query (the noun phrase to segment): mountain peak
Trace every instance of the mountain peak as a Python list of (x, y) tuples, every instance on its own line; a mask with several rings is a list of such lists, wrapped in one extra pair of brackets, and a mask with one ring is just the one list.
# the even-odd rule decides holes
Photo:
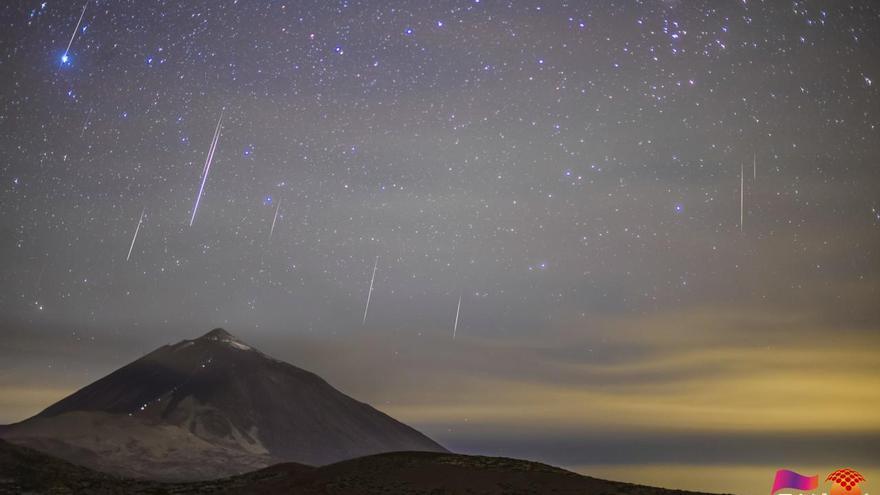
[(224, 343), (241, 350), (250, 350), (254, 349), (242, 341), (222, 328), (216, 328), (195, 340), (198, 341), (208, 341)]
[(213, 340), (221, 340), (232, 339), (237, 340), (235, 336), (234, 336), (222, 328), (215, 328), (202, 336), (198, 339)]

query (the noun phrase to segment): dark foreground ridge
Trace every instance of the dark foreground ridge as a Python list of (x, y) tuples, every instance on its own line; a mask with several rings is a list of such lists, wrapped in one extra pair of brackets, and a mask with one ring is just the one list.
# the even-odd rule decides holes
[(323, 465), (376, 453), (399, 451), (447, 451), (427, 436), (385, 414), (338, 391), (319, 376), (266, 355), (222, 329), (215, 329), (200, 337), (159, 348), (52, 405), (28, 420), (0, 429), (0, 437), (12, 443), (28, 447), (106, 473), (133, 478), (172, 481), (187, 481), (213, 479), (249, 472), (282, 462)]
[(424, 452), (398, 452), (373, 455), (317, 468), (291, 463), (277, 465), (247, 474), (219, 480), (183, 483), (164, 483), (126, 479), (103, 474), (56, 459), (31, 449), (13, 445), (0, 440), (0, 494), (25, 493), (88, 494), (237, 494), (358, 495), (391, 494), (399, 495), (478, 494), (492, 495), (499, 494), (656, 495), (699, 495), (695, 492), (672, 490), (595, 479), (543, 464), (513, 459)]

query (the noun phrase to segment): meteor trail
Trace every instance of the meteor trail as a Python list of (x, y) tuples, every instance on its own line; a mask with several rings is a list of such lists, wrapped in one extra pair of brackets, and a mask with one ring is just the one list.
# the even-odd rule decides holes
[(86, 8), (88, 4), (88, 0), (84, 4), (83, 9), (71, 37), (67, 47), (64, 52), (62, 56), (62, 63), (66, 63), (68, 60), (68, 54), (80, 25), (84, 15)]
[(455, 321), (453, 335), (453, 339), (455, 339), (457, 331), (457, 327), (459, 323), (459, 319), (461, 304), (462, 296), (460, 295), (459, 297), (458, 304)]
[(133, 236), (126, 260), (129, 261), (136, 239), (138, 235), (139, 229), (142, 223), (143, 218), (145, 213), (145, 207), (141, 214), (137, 224), (136, 229)]
[(220, 135), (223, 113), (222, 109), (209, 150), (203, 170), (201, 183), (198, 194), (196, 198), (191, 218), (190, 225), (191, 227), (193, 225), (206, 182), (216, 148)]
[(756, 179), (757, 170), (756, 167), (756, 151), (753, 157), (753, 179)]
[(744, 167), (741, 163), (741, 174), (740, 201), (740, 228), (741, 232), (743, 231), (744, 209)]
[(93, 108), (90, 108), (82, 127), (80, 138), (82, 138), (86, 129), (88, 128), (90, 120), (89, 119), (93, 111)]
[(276, 208), (271, 226), (269, 235), (268, 239), (270, 242), (273, 234), (277, 219), (280, 207), (281, 202), (279, 198), (278, 204), (277, 202)]
[(367, 313), (369, 308), (372, 291), (373, 291), (375, 275), (376, 273), (378, 262), (379, 257), (377, 256), (375, 261), (373, 270), (367, 299), (362, 324), (365, 324)]

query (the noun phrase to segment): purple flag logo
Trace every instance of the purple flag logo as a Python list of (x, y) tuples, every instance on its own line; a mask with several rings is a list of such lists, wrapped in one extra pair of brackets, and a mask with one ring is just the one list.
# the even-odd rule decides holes
[(784, 469), (780, 469), (776, 473), (773, 485), (771, 491), (771, 495), (777, 491), (784, 488), (790, 488), (807, 491), (817, 488), (818, 484), (818, 476), (804, 476), (792, 471)]

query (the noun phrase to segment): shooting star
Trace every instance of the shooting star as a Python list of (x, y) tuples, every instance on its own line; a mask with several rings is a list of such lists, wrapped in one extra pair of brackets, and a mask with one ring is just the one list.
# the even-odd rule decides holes
[(453, 333), (453, 339), (455, 339), (457, 331), (457, 327), (459, 323), (459, 319), (461, 304), (462, 298), (461, 294), (460, 294), (458, 302)]
[(88, 4), (88, 0), (84, 4), (83, 9), (67, 46), (61, 58), (62, 64), (67, 63), (69, 59), (68, 54), (77, 33), (81, 24), (83, 18)]
[(145, 207), (141, 214), (137, 224), (136, 229), (134, 232), (133, 238), (131, 242), (126, 261), (130, 261), (129, 260), (139, 232), (139, 229), (142, 224), (145, 212)]
[(88, 112), (82, 128), (80, 137), (81, 139), (84, 135), (85, 129), (86, 131), (89, 126), (90, 122), (90, 118), (93, 111), (93, 107), (92, 109), (91, 106)]
[(756, 162), (756, 153), (755, 151), (753, 158), (753, 179), (756, 180), (757, 173)]
[(365, 324), (366, 319), (371, 299), (371, 295), (373, 291), (375, 276), (377, 268), (378, 262), (379, 257), (377, 256), (375, 261), (373, 270), (369, 289), (368, 296), (365, 307), (362, 324)]
[(276, 208), (271, 226), (269, 235), (268, 240), (270, 242), (273, 234), (277, 219), (280, 207), (281, 202), (279, 198), (278, 204), (277, 202)]
[(740, 228), (741, 232), (743, 231), (744, 209), (744, 167), (741, 163), (741, 172), (740, 203)]
[(222, 123), (223, 111), (222, 109), (209, 150), (203, 170), (201, 183), (198, 194), (196, 198), (191, 218), (190, 225), (191, 227), (193, 225), (207, 179), (220, 135)]

